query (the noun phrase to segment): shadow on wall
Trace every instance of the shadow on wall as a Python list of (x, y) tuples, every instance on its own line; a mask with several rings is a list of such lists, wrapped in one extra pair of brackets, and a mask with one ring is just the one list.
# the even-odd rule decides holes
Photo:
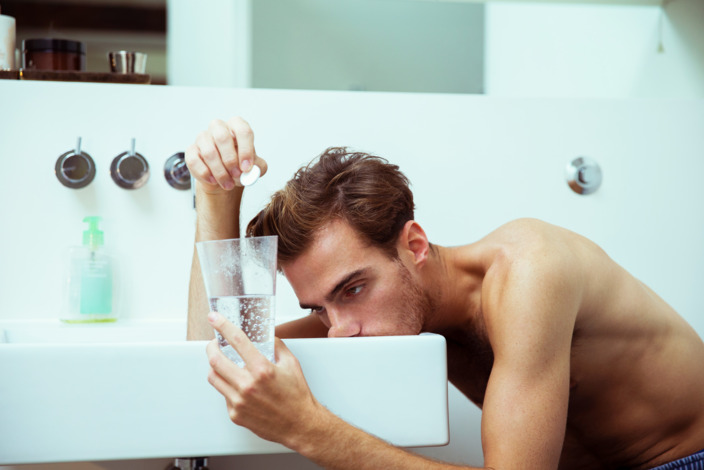
[(638, 86), (648, 97), (650, 91), (656, 91), (655, 95), (661, 95), (653, 88), (663, 84), (669, 88), (666, 96), (704, 96), (704, 3), (700, 0), (664, 0), (657, 29), (654, 33), (657, 52), (654, 60), (647, 61), (643, 68)]
[[(664, 0), (664, 4), (663, 8), (665, 17), (670, 25), (673, 40), (681, 41), (684, 53), (690, 55), (691, 62), (695, 64), (699, 75), (703, 78), (701, 81), (704, 88), (704, 2), (700, 0)], [(667, 54), (667, 44), (668, 38), (664, 36), (664, 50)]]

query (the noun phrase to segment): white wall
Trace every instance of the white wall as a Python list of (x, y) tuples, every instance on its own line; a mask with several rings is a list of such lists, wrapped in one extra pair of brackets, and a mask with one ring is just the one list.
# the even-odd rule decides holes
[(499, 2), (486, 6), (486, 93), (495, 96), (560, 97), (640, 97), (672, 98), (704, 97), (704, 3), (700, 0), (670, 0), (664, 8), (657, 6), (627, 6), (562, 4), (546, 4), (527, 2)]
[(251, 35), (251, 0), (210, 0), (197, 2), (189, 0), (167, 0), (167, 81), (169, 85), (190, 86), (236, 87), (251, 87)]

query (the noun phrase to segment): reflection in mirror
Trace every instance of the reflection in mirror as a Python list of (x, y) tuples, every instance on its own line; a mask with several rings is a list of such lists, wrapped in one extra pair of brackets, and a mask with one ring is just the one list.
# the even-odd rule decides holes
[(252, 5), (253, 28), (252, 85), (258, 88), (277, 88), (458, 93), (482, 93), (484, 88), (484, 5), (475, 3), (395, 0), (256, 0)]
[[(0, 0), (4, 14), (16, 17), (18, 48), (24, 39), (50, 37), (80, 41), (86, 44), (86, 72), (110, 72), (108, 52), (118, 50), (140, 51), (148, 55), (146, 73), (151, 75), (151, 84), (163, 84), (267, 88), (457, 93), (484, 93), (484, 5), (475, 3), (396, 0), (233, 0), (229, 2), (200, 2), (159, 0)], [(246, 78), (226, 78), (213, 82), (218, 68), (244, 71)], [(227, 53), (237, 47), (227, 42), (247, 43), (247, 54)], [(167, 22), (169, 31), (179, 31), (177, 41), (167, 37)]]
[(86, 47), (85, 64), (85, 72), (110, 72), (108, 52), (118, 50), (126, 50), (142, 52), (148, 55), (146, 73), (151, 75), (151, 84), (166, 84), (166, 0), (0, 0), (3, 13), (16, 19), (17, 48), (21, 49), (23, 39), (46, 38), (68, 39), (84, 43)]

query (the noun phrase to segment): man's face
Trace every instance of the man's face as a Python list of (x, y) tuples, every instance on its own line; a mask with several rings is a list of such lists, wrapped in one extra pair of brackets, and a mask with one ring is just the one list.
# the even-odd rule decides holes
[(295, 291), (302, 308), (309, 309), (318, 316), (328, 328), (330, 337), (367, 336), (417, 334), (421, 332), (424, 318), (431, 307), (428, 299), (401, 260), (391, 260), (380, 248), (368, 246), (346, 222), (336, 220), (324, 227), (309, 248), (296, 259), (281, 266), (283, 272)]

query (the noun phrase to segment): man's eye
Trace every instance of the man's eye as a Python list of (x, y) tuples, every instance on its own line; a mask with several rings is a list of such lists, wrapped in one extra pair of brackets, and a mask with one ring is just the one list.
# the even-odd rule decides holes
[(363, 287), (363, 285), (359, 285), (350, 288), (346, 290), (346, 295), (349, 296), (354, 296), (358, 294), (362, 291)]
[(324, 312), (324, 308), (322, 307), (315, 307), (311, 308), (311, 313), (320, 315), (321, 314)]

